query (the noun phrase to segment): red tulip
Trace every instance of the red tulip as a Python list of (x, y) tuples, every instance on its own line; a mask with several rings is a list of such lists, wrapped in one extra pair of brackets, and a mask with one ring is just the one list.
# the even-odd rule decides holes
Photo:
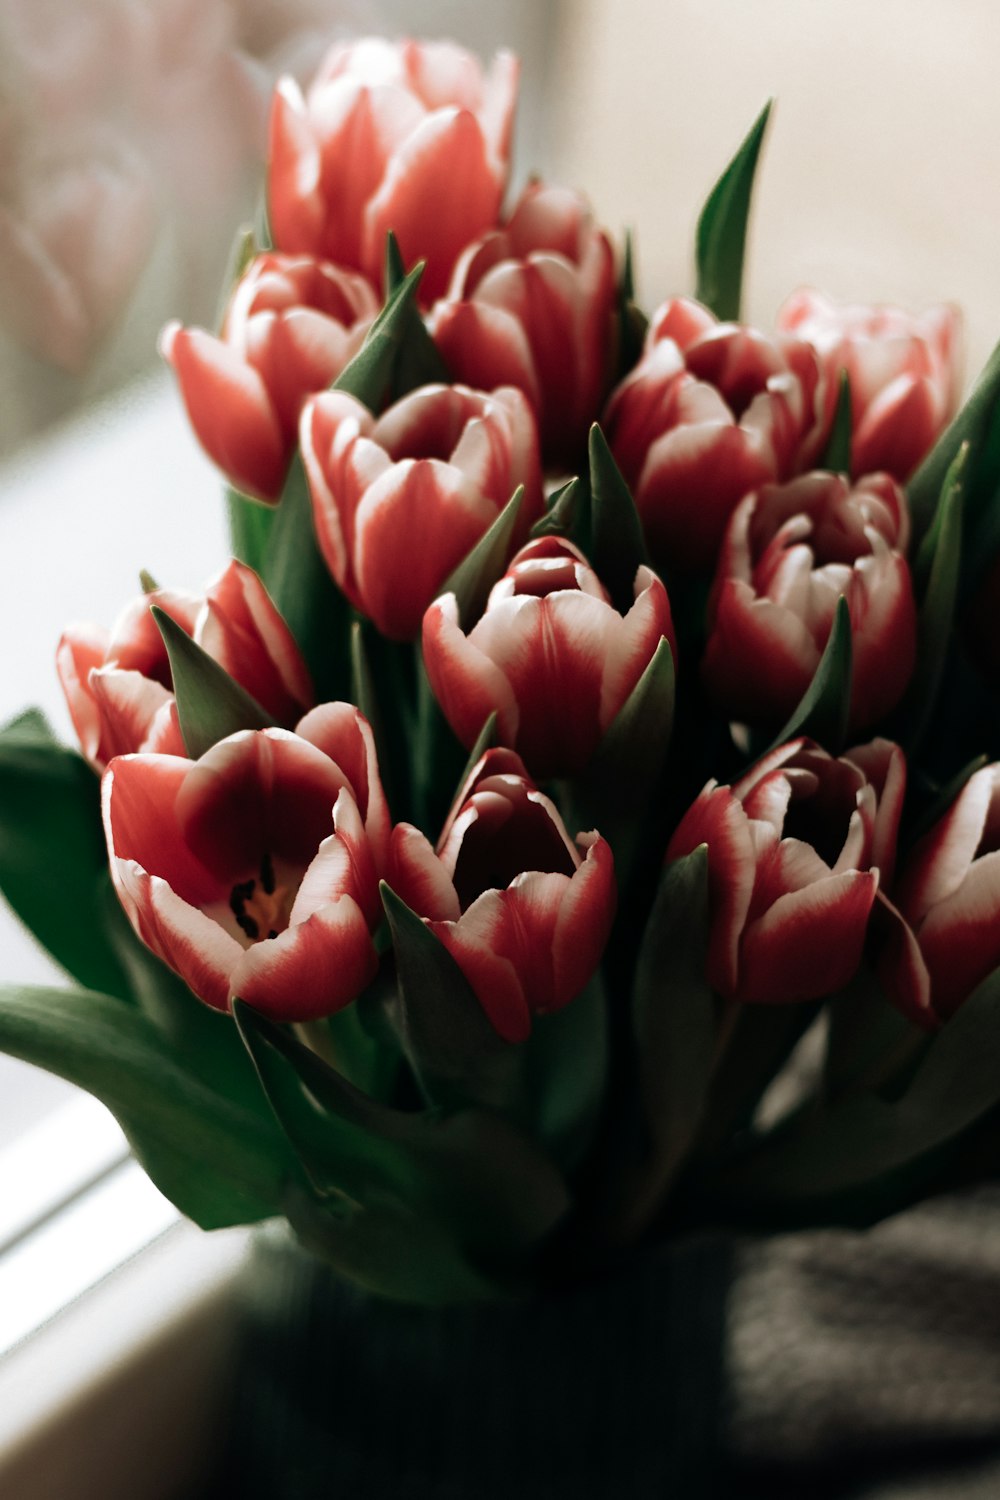
[(378, 963), (370, 934), (380, 922), (378, 883), (388, 847), (389, 820), (369, 725), (352, 705), (336, 703), (313, 709), (291, 733), (280, 728), (241, 732), (221, 741), (197, 761), (162, 755), (126, 755), (111, 761), (102, 783), (105, 829), (116, 891), (138, 936), (209, 1005), (223, 1011), (237, 995), (276, 1020), (309, 1020), (334, 1012), (353, 1000), (373, 977)]
[(292, 724), (313, 701), (313, 691), (307, 670), (290, 632), (254, 571), (234, 560), (208, 586), (203, 596), (159, 589), (138, 598), (128, 605), (111, 632), (96, 626), (72, 626), (65, 631), (57, 650), (57, 669), (83, 753), (99, 770), (113, 757), (138, 750), (184, 756), (185, 751), (178, 724), (167, 652), (149, 606), (158, 605), (179, 625), (279, 722)]
[(573, 844), (553, 803), (535, 788), (518, 757), (509, 750), (489, 750), (477, 764), (461, 791), (435, 850), (416, 828), (402, 823), (392, 831), (390, 883), (454, 956), (498, 1033), (507, 1041), (518, 1042), (530, 1035), (532, 1015), (562, 1009), (582, 991), (599, 963), (613, 921), (616, 895), (611, 849), (597, 833), (581, 834)]
[(276, 245), (283, 250), (320, 255), (380, 282), (388, 230), (395, 232), (406, 265), (427, 261), (420, 292), (429, 301), (443, 293), (454, 263), (464, 248), (496, 222), (506, 181), (519, 66), (511, 53), (500, 52), (485, 78), (477, 60), (453, 43), (390, 42), (372, 38), (333, 47), (305, 96), (290, 78), (280, 81), (271, 114), (269, 160), (269, 217)]
[(809, 740), (797, 739), (772, 752), (729, 788), (710, 781), (682, 820), (668, 847), (667, 860), (683, 857), (704, 843), (708, 846), (710, 917), (708, 972), (713, 986), (725, 997), (747, 1002), (787, 1002), (817, 999), (847, 984), (858, 966), (880, 877), (876, 859), (892, 864), (905, 784), (905, 762), (899, 748), (882, 739), (836, 760)]
[(377, 419), (358, 401), (340, 392), (327, 392), (308, 401), (301, 422), (301, 447), (312, 496), (318, 542), (332, 576), (356, 608), (373, 620), (381, 632), (392, 639), (412, 639), (419, 635), (423, 613), (450, 574), (490, 526), (521, 483), (525, 488), (516, 540), (522, 540), (543, 506), (535, 424), (523, 395), (513, 388), (502, 388), (489, 395), (459, 386), (424, 386), (398, 402)]
[(732, 516), (722, 547), (710, 607), (710, 631), (702, 668), (709, 690), (728, 717), (755, 725), (779, 726), (789, 716), (808, 688), (829, 638), (839, 596), (846, 598), (851, 620), (853, 671), (850, 719), (855, 729), (869, 726), (896, 706), (913, 673), (916, 645), (916, 613), (910, 572), (905, 556), (910, 523), (905, 496), (889, 475), (870, 475), (852, 487), (843, 476), (815, 472), (780, 486), (767, 486), (743, 499)]
[(374, 290), (362, 277), (309, 257), (269, 253), (257, 256), (234, 289), (219, 337), (172, 322), (162, 331), (161, 350), (176, 372), (190, 421), (204, 449), (240, 491), (266, 501), (279, 500), (296, 443), (299, 417), (305, 397), (327, 388), (358, 350), (379, 308)]
[(739, 501), (754, 488), (798, 474), (816, 456), (821, 439), (822, 389), (816, 356), (808, 346), (792, 339), (774, 343), (751, 328), (716, 321), (708, 310), (684, 298), (666, 302), (653, 317), (642, 361), (613, 393), (605, 414), (605, 429), (616, 459), (633, 492), (655, 562), (665, 568), (692, 569), (713, 566), (728, 520)]
[(432, 689), (458, 738), (470, 749), (492, 710), (497, 712), (499, 741), (515, 748), (534, 776), (546, 777), (577, 772), (587, 763), (665, 636), (675, 648), (667, 590), (647, 566), (636, 571), (633, 605), (624, 618), (612, 604), (601, 581), (576, 546), (558, 537), (545, 537), (523, 547), (491, 592), (485, 613), (466, 636), (459, 624), (456, 597), (450, 593), (432, 603), (423, 620), (423, 654)]
[(955, 308), (942, 304), (919, 316), (891, 306), (836, 305), (820, 293), (805, 288), (794, 294), (778, 313), (778, 328), (812, 344), (823, 363), (832, 413), (840, 371), (846, 371), (850, 382), (853, 427), (852, 440), (852, 473), (858, 475), (884, 470), (903, 483), (934, 444), (955, 409), (958, 393), (958, 349), (961, 316)]
[(594, 227), (587, 205), (576, 193), (529, 182), (506, 224), (467, 248), (457, 264), (446, 298), (433, 311), (430, 328), (455, 378), (480, 389), (512, 384), (524, 392), (537, 416), (543, 453), (551, 465), (572, 466), (584, 445), (590, 424), (597, 418), (612, 377), (616, 343), (615, 310), (616, 295), (613, 254), (606, 234)]
[(979, 984), (1000, 966), (1000, 765), (993, 764), (973, 773), (944, 816), (914, 847), (894, 891), (892, 904), (883, 903), (884, 940), (878, 966), (881, 980), (898, 1005), (913, 1018), (930, 1025), (951, 1017)]

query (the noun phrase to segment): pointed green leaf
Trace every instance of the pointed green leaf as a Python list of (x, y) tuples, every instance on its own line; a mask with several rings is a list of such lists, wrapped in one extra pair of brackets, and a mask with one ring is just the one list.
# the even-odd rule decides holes
[(253, 225), (243, 224), (238, 228), (231, 246), (222, 284), (222, 288), (216, 314), (215, 327), (221, 329), (234, 289), (258, 253), (258, 249)]
[(929, 723), (942, 680), (957, 603), (962, 551), (964, 499), (964, 474), (969, 452), (968, 445), (963, 443), (948, 470), (933, 523), (926, 535), (913, 570), (918, 590), (924, 585), (918, 609), (917, 630), (917, 670), (900, 708), (898, 736), (910, 751), (918, 744)]
[(318, 701), (343, 700), (350, 689), (349, 642), (350, 612), (347, 602), (331, 577), (319, 549), (315, 531), (312, 503), (300, 453), (295, 453), (271, 531), (262, 577), (270, 596), (289, 627), (309, 667)]
[(105, 926), (104, 886), (108, 877), (107, 849), (101, 821), (99, 780), (80, 755), (57, 744), (42, 715), (32, 709), (0, 730), (0, 888), (13, 910), (57, 962), (86, 988), (95, 987), (124, 998), (130, 994), (127, 979), (115, 954)]
[(642, 526), (630, 492), (599, 427), (596, 423), (590, 428), (589, 451), (592, 527), (590, 562), (609, 591), (613, 604), (624, 617), (635, 601), (635, 576), (639, 567), (648, 563)]
[(188, 754), (193, 759), (197, 759), (220, 740), (241, 730), (274, 727), (274, 719), (162, 609), (154, 604), (151, 609), (168, 654), (181, 731)]
[(852, 408), (849, 378), (847, 370), (841, 370), (839, 379), (838, 398), (832, 426), (826, 449), (819, 467), (833, 473), (849, 475), (851, 471)]
[(112, 998), (91, 992), (0, 986), (0, 1050), (48, 1070), (96, 1095), (118, 1119), (138, 1158), (158, 1188), (203, 1229), (258, 1221), (279, 1212), (284, 1182), (293, 1165), (276, 1129), (262, 1116), (239, 1109), (192, 1076), (172, 1054), (146, 1018)]
[(974, 774), (985, 767), (988, 762), (988, 756), (981, 753), (959, 770), (937, 793), (909, 830), (909, 843), (915, 842), (926, 834), (948, 811), (964, 787)]
[(400, 351), (414, 330), (413, 317), (420, 318), (416, 305), (416, 296), (424, 267), (422, 261), (408, 273), (391, 294), (369, 330), (362, 347), (333, 383), (333, 388), (347, 392), (378, 415), (392, 395), (394, 377)]
[(729, 1183), (741, 1195), (773, 1203), (831, 1200), (838, 1205), (842, 1196), (867, 1187), (939, 1149), (1000, 1104), (1000, 974), (998, 970), (983, 983), (931, 1041), (908, 1087), (899, 1099), (887, 1100), (875, 1092), (853, 1093), (826, 1109), (810, 1112), (785, 1130), (777, 1131), (731, 1171)]
[(483, 613), (490, 590), (503, 574), (510, 556), (524, 491), (521, 485), (489, 528), (442, 586), (440, 593), (454, 593), (457, 601), (460, 627), (467, 632)]
[(456, 785), (452, 803), (456, 800), (478, 763), (490, 748), (494, 748), (497, 743), (497, 713), (493, 710), (486, 720), (468, 757), (464, 770)]
[(140, 587), (144, 594), (150, 594), (158, 591), (159, 585), (153, 576), (146, 569), (140, 569), (139, 577)]
[(395, 234), (390, 230), (386, 237), (386, 250), (384, 270), (384, 282), (386, 298), (391, 298), (405, 279), (406, 273), (405, 264)]
[(716, 1002), (706, 976), (708, 937), (708, 852), (705, 845), (665, 868), (639, 952), (632, 1002), (639, 1093), (646, 1144), (644, 1159), (622, 1184), (622, 1205), (616, 1218), (623, 1237), (633, 1239), (657, 1212), (697, 1136), (706, 1106), (717, 1035)]
[(607, 998), (598, 973), (580, 995), (558, 1011), (533, 1017), (531, 1034), (521, 1049), (528, 1101), (525, 1115), (532, 1137), (541, 1143), (561, 1171), (572, 1175), (582, 1163), (594, 1141), (604, 1102), (608, 1079), (608, 1029)]
[[(411, 308), (408, 327), (398, 350), (392, 384), (392, 400), (398, 400), (410, 392), (428, 384), (451, 383), (453, 378), (415, 303)], [(405, 280), (405, 267), (395, 235), (390, 231), (387, 236), (385, 271), (385, 281), (387, 296), (391, 297)]]
[(720, 320), (737, 321), (740, 316), (745, 244), (757, 163), (773, 100), (769, 99), (731, 162), (713, 188), (698, 221), (696, 247), (698, 300), (711, 309)]
[(621, 276), (618, 287), (617, 305), (619, 347), (618, 374), (620, 379), (633, 368), (641, 355), (649, 320), (635, 302), (633, 258), (633, 240), (631, 231), (626, 231), (624, 238), (624, 251)]
[(267, 561), (270, 538), (278, 511), (277, 507), (243, 495), (231, 486), (226, 491), (231, 550), (234, 557), (246, 564), (262, 577)]
[(429, 1102), (451, 1108), (473, 1104), (519, 1113), (522, 1100), (516, 1094), (519, 1086), (517, 1048), (499, 1037), (455, 959), (419, 917), (383, 881), (381, 891), (395, 951), (400, 995), (399, 1031), (404, 1050)]
[(810, 736), (833, 754), (839, 753), (845, 743), (850, 706), (852, 681), (852, 648), (850, 616), (846, 599), (842, 595), (838, 601), (830, 636), (811, 683), (795, 711), (769, 747), (773, 749), (800, 735)]
[(985, 442), (996, 419), (1000, 398), (1000, 343), (994, 350), (967, 400), (906, 486), (914, 528), (914, 540), (919, 543), (932, 523), (950, 470), (964, 443), (968, 443), (977, 457)]
[(900, 1068), (915, 1056), (928, 1037), (889, 1002), (869, 965), (864, 961), (852, 981), (828, 1002), (827, 1042), (823, 1079), (825, 1097), (831, 1101), (850, 1091), (880, 1089), (898, 1074)]
[(590, 512), (589, 497), (585, 487), (579, 477), (574, 477), (549, 496), (546, 512), (533, 526), (531, 532), (532, 539), (549, 535), (567, 536), (589, 557), (590, 545)]

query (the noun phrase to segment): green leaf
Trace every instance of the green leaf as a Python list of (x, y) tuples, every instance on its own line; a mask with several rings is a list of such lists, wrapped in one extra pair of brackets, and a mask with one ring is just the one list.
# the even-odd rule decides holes
[(221, 329), (234, 289), (258, 253), (258, 248), (253, 225), (243, 224), (238, 228), (231, 246), (222, 284), (222, 289), (216, 313), (215, 326)]
[(997, 406), (1000, 399), (1000, 344), (997, 344), (967, 400), (907, 485), (907, 492), (914, 529), (914, 541), (919, 544), (934, 518), (951, 469), (963, 445), (967, 443), (977, 456), (987, 441), (997, 413)]
[(271, 533), (277, 514), (277, 507), (243, 495), (232, 487), (227, 487), (226, 494), (232, 555), (262, 576), (267, 560)]
[(898, 736), (910, 752), (918, 744), (929, 723), (942, 680), (957, 603), (962, 551), (965, 468), (969, 452), (968, 445), (963, 443), (947, 472), (934, 521), (926, 535), (914, 568), (914, 576), (918, 589), (925, 583), (917, 620), (917, 670), (900, 708)]
[(80, 755), (57, 744), (42, 714), (30, 709), (0, 730), (0, 888), (16, 914), (52, 956), (77, 982), (123, 998), (130, 996), (128, 982), (110, 942), (105, 923), (104, 886), (108, 877), (108, 859), (101, 819), (99, 780)]
[(158, 1188), (203, 1229), (258, 1221), (279, 1212), (284, 1183), (294, 1166), (276, 1129), (263, 1117), (238, 1108), (194, 1077), (179, 1063), (145, 1017), (115, 999), (91, 992), (7, 986), (0, 987), (0, 1051), (48, 1070), (96, 1095), (119, 1121), (137, 1157)]
[(839, 753), (845, 742), (850, 708), (852, 679), (852, 648), (850, 615), (845, 597), (841, 596), (838, 601), (830, 636), (811, 683), (795, 711), (764, 754), (800, 735), (810, 736), (833, 754)]
[(283, 495), (272, 526), (263, 579), (274, 604), (285, 619), (309, 667), (319, 702), (344, 699), (349, 689), (349, 641), (350, 613), (347, 602), (331, 577), (319, 549), (315, 531), (311, 498), (301, 456), (297, 451), (291, 463)]
[(362, 347), (333, 383), (333, 389), (341, 390), (355, 397), (376, 414), (380, 413), (393, 391), (393, 383), (400, 352), (413, 332), (413, 316), (420, 317), (415, 301), (424, 266), (420, 263), (403, 278), (391, 294), (369, 330)]
[[(433, 340), (415, 304), (411, 304), (407, 330), (399, 346), (392, 383), (392, 398), (397, 401), (410, 392), (425, 385), (437, 383), (450, 384), (453, 378), (443, 357)], [(391, 297), (405, 282), (405, 267), (395, 235), (390, 231), (387, 236), (385, 279), (387, 296)]]
[(503, 574), (510, 556), (524, 491), (521, 485), (489, 528), (441, 587), (441, 594), (454, 593), (457, 601), (460, 627), (466, 633), (483, 613), (490, 590)]
[(698, 300), (711, 309), (720, 320), (738, 321), (740, 314), (745, 244), (756, 167), (772, 104), (769, 99), (731, 162), (713, 188), (698, 221), (696, 247)]
[(630, 492), (599, 427), (596, 423), (590, 429), (589, 452), (592, 528), (590, 562), (608, 590), (614, 607), (624, 616), (633, 606), (636, 573), (639, 567), (649, 563), (641, 523)]
[(452, 801), (454, 803), (477, 765), (488, 750), (495, 747), (497, 743), (497, 711), (492, 711), (486, 720), (469, 755), (462, 773), (456, 785)]
[(608, 1030), (607, 999), (599, 975), (594, 977), (583, 992), (555, 1013), (533, 1016), (531, 1035), (519, 1050), (526, 1079), (527, 1106), (525, 1115), (532, 1137), (540, 1142), (561, 1170), (571, 1175), (582, 1163), (595, 1140), (608, 1082)]
[(619, 380), (632, 369), (641, 355), (649, 321), (635, 301), (633, 258), (633, 241), (631, 231), (626, 231), (624, 238), (624, 251), (621, 275), (617, 292), (617, 308), (619, 347), (618, 374)]
[(927, 1040), (926, 1036), (889, 1002), (868, 964), (863, 962), (853, 980), (829, 1001), (826, 1055), (824, 1065), (824, 1094), (830, 1100), (850, 1091), (880, 1089), (892, 1080)]
[(699, 1131), (706, 1106), (718, 1030), (715, 998), (706, 977), (708, 938), (708, 848), (703, 845), (686, 857), (672, 862), (663, 872), (638, 957), (632, 1002), (639, 1093), (646, 1144), (644, 1160), (622, 1184), (623, 1207), (619, 1210), (618, 1227), (625, 1238), (632, 1239), (643, 1229), (662, 1204)]
[(523, 1116), (522, 1080), (517, 1047), (503, 1040), (497, 1033), (455, 959), (419, 917), (383, 881), (381, 890), (396, 957), (401, 1009), (398, 1024), (403, 1048), (427, 1100), (450, 1109), (473, 1104)]
[(146, 569), (140, 569), (139, 576), (140, 587), (143, 593), (147, 595), (158, 591), (159, 585), (153, 576)]
[(197, 759), (222, 739), (241, 730), (273, 727), (275, 720), (159, 606), (153, 605), (151, 611), (167, 650), (181, 731), (188, 754), (193, 759)]
[(386, 251), (384, 269), (384, 282), (386, 298), (390, 299), (397, 291), (405, 279), (406, 273), (405, 265), (395, 234), (389, 230), (386, 239)]
[(666, 763), (672, 734), (675, 700), (675, 676), (670, 643), (662, 637), (655, 653), (626, 702), (612, 722), (587, 769), (569, 785), (575, 826), (584, 829), (597, 828), (613, 847), (619, 891), (624, 891), (637, 865), (644, 840), (659, 838), (661, 831), (651, 813)]
[(874, 1186), (955, 1138), (1000, 1103), (1000, 969), (981, 984), (946, 1025), (932, 1039), (908, 1087), (899, 1099), (888, 1100), (873, 1092), (851, 1094), (826, 1109), (814, 1111), (767, 1139), (731, 1171), (728, 1184), (742, 1196), (774, 1203), (840, 1201), (844, 1195)]
[(587, 489), (579, 477), (574, 477), (549, 496), (546, 512), (533, 526), (531, 532), (532, 539), (550, 535), (567, 536), (588, 556), (590, 551), (590, 504)]
[[(552, 1230), (569, 1206), (565, 1185), (546, 1158), (504, 1120), (474, 1110), (445, 1116), (432, 1112), (403, 1112), (380, 1104), (355, 1088), (287, 1032), (236, 1001), (235, 1015), (276, 1112), (306, 1167), (316, 1195), (335, 1211), (324, 1225), (314, 1207), (310, 1218), (326, 1248), (366, 1270), (354, 1243), (378, 1245), (381, 1284), (424, 1288), (419, 1300), (450, 1300), (472, 1276), (486, 1287), (481, 1271), (506, 1271)], [(381, 1230), (395, 1227), (394, 1242)]]
[(963, 767), (940, 789), (909, 830), (909, 843), (913, 843), (928, 833), (950, 808), (964, 787), (974, 774), (985, 767), (988, 762), (987, 754), (979, 754)]
[(832, 426), (826, 449), (819, 467), (834, 473), (849, 475), (851, 471), (852, 408), (849, 378), (847, 370), (841, 370), (839, 378), (838, 398)]

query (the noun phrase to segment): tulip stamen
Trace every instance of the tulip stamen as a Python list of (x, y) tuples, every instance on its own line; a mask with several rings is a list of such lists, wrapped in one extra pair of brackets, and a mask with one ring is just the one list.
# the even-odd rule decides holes
[(277, 885), (271, 856), (266, 852), (261, 861), (259, 880), (253, 878), (234, 884), (230, 896), (230, 908), (240, 929), (251, 942), (276, 938), (287, 926), (294, 892), (287, 887)]

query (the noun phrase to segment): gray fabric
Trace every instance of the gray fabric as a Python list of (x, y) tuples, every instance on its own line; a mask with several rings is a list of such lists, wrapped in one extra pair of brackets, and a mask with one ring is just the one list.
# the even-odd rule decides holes
[[(1000, 1188), (989, 1186), (968, 1193), (932, 1199), (869, 1230), (800, 1232), (737, 1245), (732, 1270), (725, 1349), (724, 1443), (734, 1471), (751, 1480), (788, 1483), (787, 1494), (829, 1494), (863, 1500), (916, 1500), (1000, 1497)], [(795, 1489), (796, 1475), (824, 1477), (825, 1490)]]

